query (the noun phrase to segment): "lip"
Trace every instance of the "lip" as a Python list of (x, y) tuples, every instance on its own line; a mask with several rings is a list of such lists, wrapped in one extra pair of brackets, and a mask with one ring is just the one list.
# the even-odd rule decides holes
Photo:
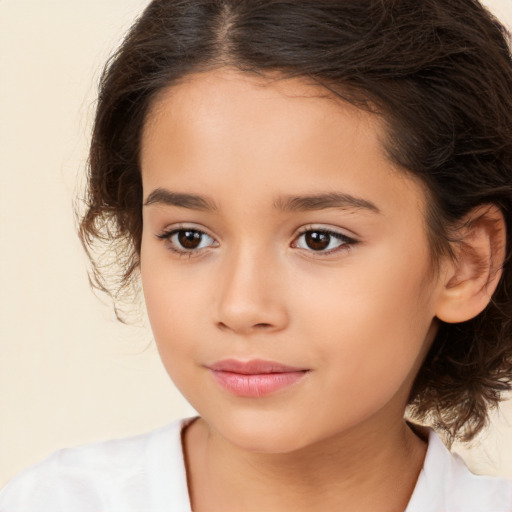
[(310, 370), (303, 368), (294, 367), (271, 361), (258, 360), (242, 361), (231, 359), (226, 359), (207, 366), (216, 382), (225, 390), (238, 397), (259, 398), (270, 395), (289, 387), (301, 381)]

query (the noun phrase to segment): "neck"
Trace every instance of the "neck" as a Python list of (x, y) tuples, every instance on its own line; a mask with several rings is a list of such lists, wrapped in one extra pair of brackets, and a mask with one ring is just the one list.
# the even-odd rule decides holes
[(229, 443), (200, 419), (191, 425), (185, 435), (185, 451), (187, 458), (190, 494), (194, 511), (206, 510), (212, 512), (229, 510), (262, 511), (343, 510), (347, 512), (364, 512), (368, 511), (403, 512), (412, 493), (425, 456), (426, 444), (414, 434), (402, 419), (387, 424), (385, 430), (372, 423), (308, 446), (290, 453), (271, 454), (248, 452)]

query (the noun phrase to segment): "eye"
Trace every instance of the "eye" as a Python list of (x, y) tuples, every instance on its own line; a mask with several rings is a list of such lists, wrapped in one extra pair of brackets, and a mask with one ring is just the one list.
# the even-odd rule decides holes
[(180, 228), (168, 231), (158, 235), (158, 238), (165, 240), (168, 248), (173, 251), (182, 254), (196, 252), (209, 247), (214, 247), (218, 245), (216, 241), (210, 236), (201, 230), (189, 228)]
[(319, 253), (329, 253), (334, 252), (344, 246), (353, 245), (357, 242), (356, 241), (338, 232), (322, 229), (308, 229), (300, 234), (293, 243), (292, 246), (298, 248)]

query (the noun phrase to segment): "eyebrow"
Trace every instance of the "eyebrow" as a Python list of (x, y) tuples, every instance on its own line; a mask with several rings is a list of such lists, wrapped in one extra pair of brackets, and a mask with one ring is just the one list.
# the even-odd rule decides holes
[(173, 192), (162, 188), (157, 188), (149, 194), (143, 206), (148, 206), (154, 204), (162, 204), (170, 206), (175, 206), (189, 209), (200, 210), (216, 210), (218, 209), (215, 203), (211, 200), (205, 197), (199, 195)]
[[(345, 209), (360, 209), (370, 211), (376, 213), (381, 213), (378, 207), (368, 200), (343, 193), (330, 192), (299, 196), (280, 196), (274, 203), (274, 207), (279, 210), (284, 212), (305, 211), (312, 211), (332, 208)], [(189, 209), (205, 211), (217, 211), (218, 208), (214, 201), (206, 197), (200, 195), (184, 193), (177, 193), (161, 188), (157, 188), (149, 194), (143, 206), (148, 206), (154, 204), (161, 204), (180, 207)]]
[(278, 209), (284, 211), (309, 211), (333, 208), (344, 209), (358, 209), (367, 210), (376, 213), (381, 213), (378, 207), (373, 203), (365, 199), (353, 196), (349, 194), (332, 192), (330, 193), (321, 193), (312, 195), (300, 196), (284, 196), (277, 199), (273, 205)]

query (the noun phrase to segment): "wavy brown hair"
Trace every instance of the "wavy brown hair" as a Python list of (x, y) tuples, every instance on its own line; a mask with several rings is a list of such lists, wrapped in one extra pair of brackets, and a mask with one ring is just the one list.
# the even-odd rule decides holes
[(474, 319), (460, 324), (442, 324), (410, 394), (411, 416), (446, 432), (451, 439), (469, 440), (486, 425), (489, 409), (497, 405), (504, 391), (511, 389), (512, 363), (512, 273), (510, 251), (512, 235), (512, 67), (508, 32), (477, 0), (153, 0), (139, 18), (114, 56), (109, 60), (102, 77), (90, 152), (88, 186), (79, 234), (92, 262), (91, 277), (94, 286), (110, 294), (119, 308), (123, 295), (137, 279), (142, 229), (142, 191), (139, 158), (142, 128), (156, 95), (191, 73), (227, 66), (249, 73), (279, 72), (283, 77), (303, 77), (317, 82), (344, 99), (383, 118), (387, 127), (386, 149), (392, 161), (422, 181), (428, 193), (427, 225), (433, 256), (450, 253), (452, 227), (477, 205), (493, 203), (501, 209), (507, 225), (507, 254), (503, 275), (488, 307)]

